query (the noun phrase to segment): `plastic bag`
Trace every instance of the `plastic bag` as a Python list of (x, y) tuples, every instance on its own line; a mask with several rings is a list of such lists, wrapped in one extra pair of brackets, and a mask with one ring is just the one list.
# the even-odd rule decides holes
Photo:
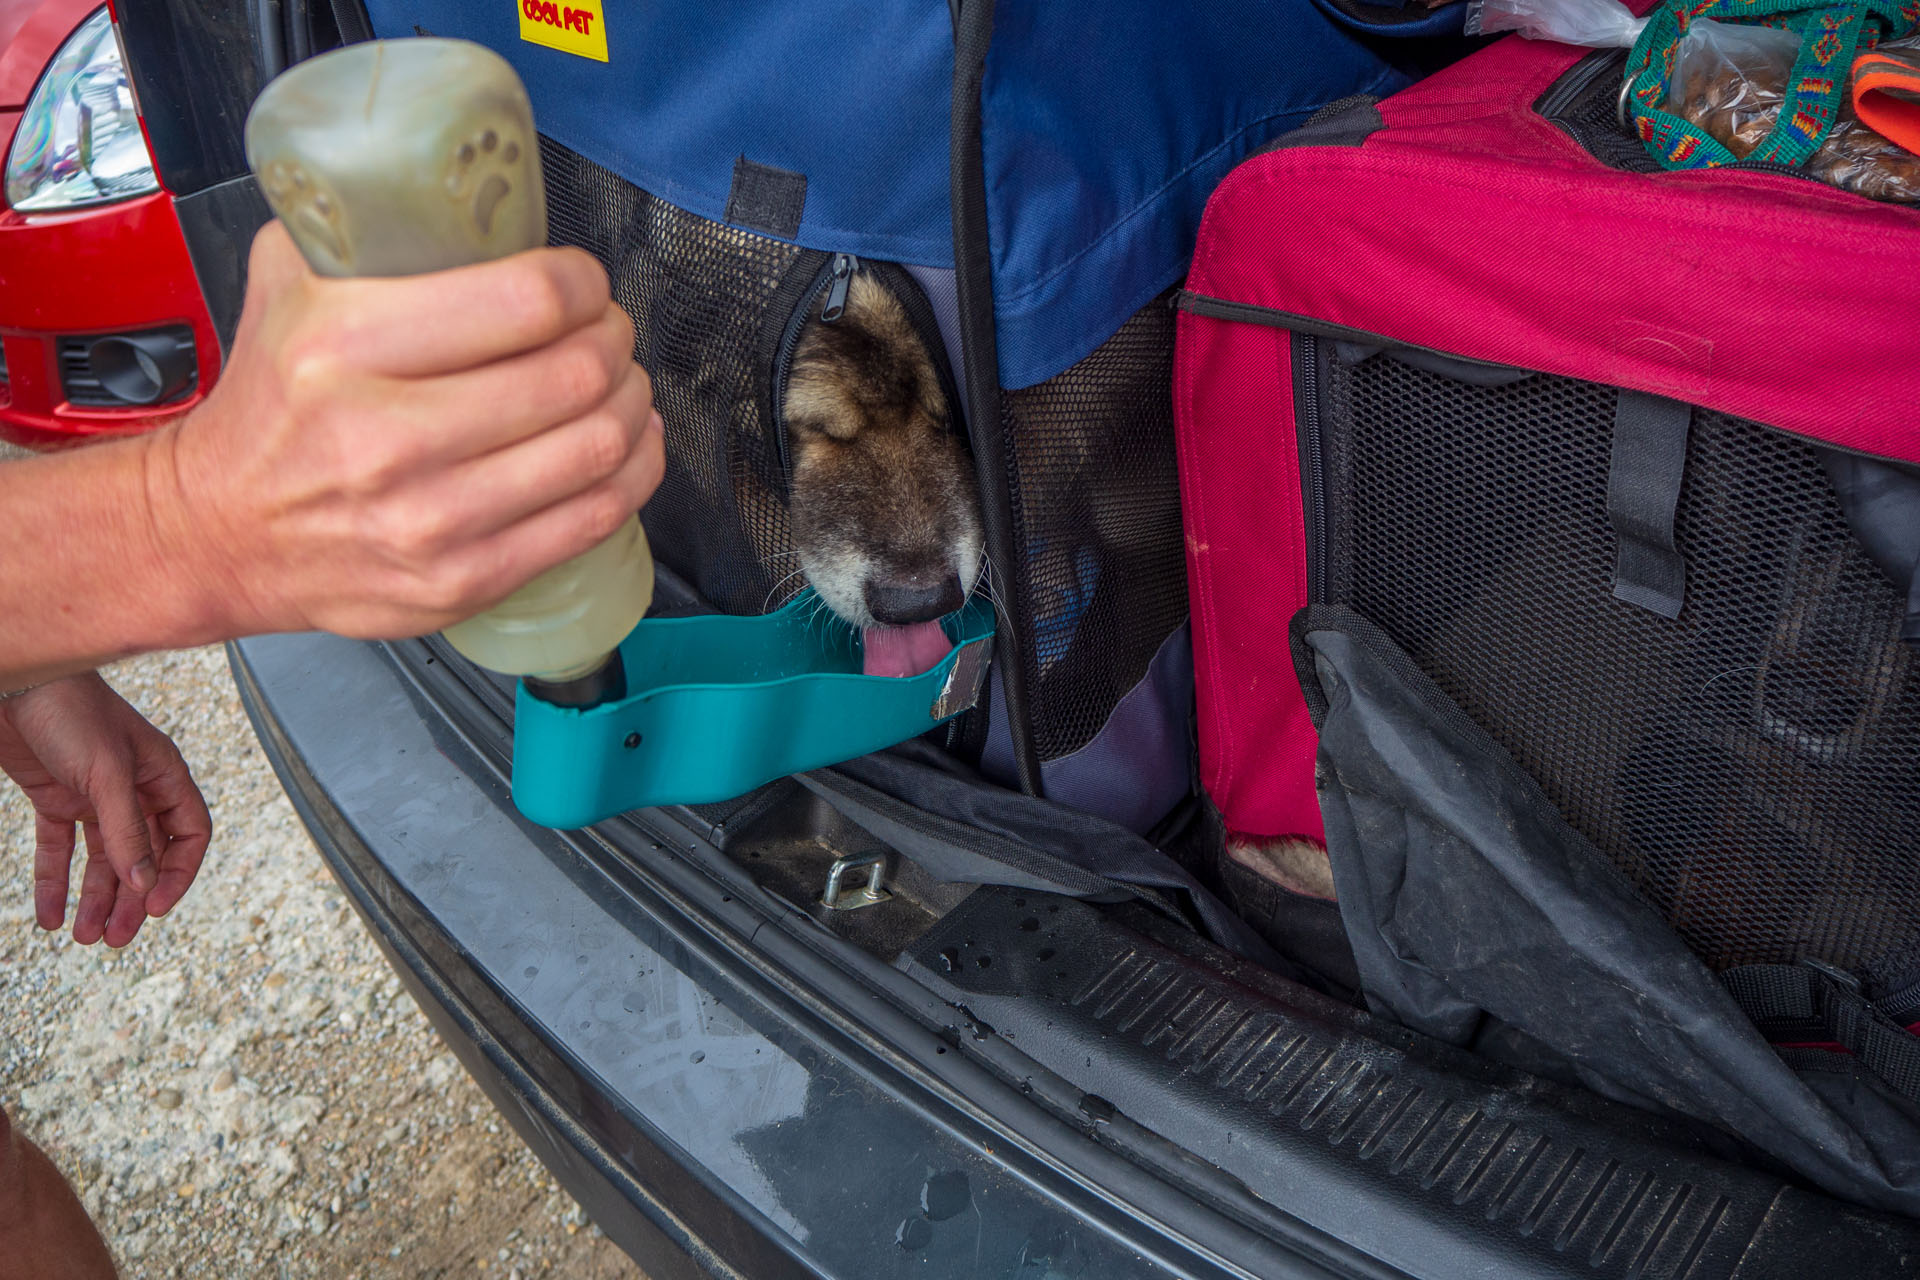
[[(1800, 37), (1791, 31), (1703, 19), (1693, 22), (1676, 51), (1666, 110), (1696, 125), (1743, 159), (1769, 135), (1784, 99), (1787, 80), (1800, 46)], [(1920, 204), (1920, 158), (1868, 128), (1860, 121), (1847, 100), (1825, 142), (1802, 167), (1809, 176), (1871, 199)], [(1920, 48), (1920, 36), (1880, 45), (1889, 50)]]
[(1599, 48), (1631, 48), (1648, 20), (1634, 15), (1621, 0), (1470, 0), (1464, 26), (1465, 35), (1475, 36), (1516, 30), (1529, 39), (1550, 40), (1582, 47)]

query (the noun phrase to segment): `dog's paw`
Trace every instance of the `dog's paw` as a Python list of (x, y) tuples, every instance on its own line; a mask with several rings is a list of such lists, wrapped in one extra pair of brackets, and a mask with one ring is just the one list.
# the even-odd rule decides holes
[(1284, 837), (1268, 841), (1235, 836), (1228, 844), (1227, 853), (1232, 860), (1262, 879), (1295, 894), (1337, 901), (1328, 852), (1322, 843), (1303, 837)]

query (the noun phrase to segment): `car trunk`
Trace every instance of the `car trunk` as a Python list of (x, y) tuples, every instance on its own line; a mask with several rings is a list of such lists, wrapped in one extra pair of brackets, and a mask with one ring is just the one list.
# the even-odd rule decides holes
[[(743, 1018), (789, 1019), (810, 1053), (840, 1062), (867, 1089), (1061, 1211), (1088, 1243), (1012, 1241), (1008, 1274), (1786, 1276), (1841, 1262), (1860, 1277), (1909, 1275), (1920, 1261), (1920, 1227), (1827, 1198), (1713, 1129), (1617, 1104), (1415, 1034), (1364, 1013), (1340, 964), (1305, 965), (1278, 953), (1227, 908), (1223, 830), (1192, 786), (1186, 599), (1169, 404), (1172, 315), (1158, 289), (1072, 365), (1022, 388), (1002, 388), (989, 359), (954, 360), (988, 504), (989, 545), (1011, 618), (988, 704), (950, 728), (880, 759), (775, 782), (726, 804), (633, 811), (582, 832), (541, 832), (511, 810), (513, 688), (432, 638), (373, 647), (312, 638), (266, 638), (235, 647), (235, 672), (269, 753), (333, 867), (465, 1060), (518, 1063), (491, 1086), (503, 1110), (557, 1166), (592, 1137), (598, 1161), (638, 1179), (647, 1128), (664, 1122), (645, 1074), (596, 1053), (611, 1024), (652, 1025), (616, 998), (573, 1022), (563, 993), (529, 994), (538, 964), (492, 945), (513, 918), (505, 900), (488, 916), (459, 910), (473, 824), (490, 830), (485, 892), (498, 898), (516, 861), (607, 912), (570, 970), (581, 990), (614, 989), (635, 949), (693, 952), (745, 991)], [(783, 509), (739, 496), (779, 489), (777, 427), (762, 374), (765, 334), (784, 327), (782, 282), (806, 272), (798, 250), (667, 206), (567, 146), (546, 145), (555, 240), (595, 251), (636, 320), (670, 428), (676, 469), (645, 516), (663, 564), (655, 614), (759, 611), (779, 602), (773, 557), (790, 548)], [(156, 143), (216, 317), (237, 316), (237, 250), (266, 214), (219, 121), (179, 114)], [(836, 1270), (824, 1237), (770, 1213), (778, 1248), (704, 1236), (698, 1216), (661, 1236), (619, 1235), (633, 1249), (669, 1240), (710, 1273), (922, 1274), (944, 1194), (931, 1179), (879, 1264)], [(157, 1), (120, 6), (145, 103), (185, 102), (197, 94), (186, 51), (217, 35), (230, 89), (249, 98), (256, 76), (237, 7), (202, 24)], [(982, 303), (963, 256), (954, 271), (915, 274), (953, 347), (977, 343)], [(827, 1130), (764, 1153), (781, 1179), (808, 1165), (855, 1161), (882, 1138)], [(719, 247), (745, 246), (753, 269), (694, 270)], [(444, 794), (411, 796), (405, 782), (429, 755)], [(978, 1274), (957, 1245), (938, 1255), (939, 1274)], [(891, 1221), (859, 1223), (861, 1238), (892, 1238)], [(610, 1199), (594, 1208), (606, 1224), (625, 1211)]]
[[(617, 907), (643, 886), (672, 888), (645, 905), (668, 928), (704, 938), (763, 979), (805, 994), (836, 1026), (871, 1039), (881, 1080), (933, 1070), (940, 1099), (1001, 1128), (984, 1146), (1002, 1160), (1037, 1147), (1123, 1206), (1129, 1222), (1198, 1244), (1236, 1274), (1370, 1276), (1513, 1275), (1787, 1276), (1836, 1258), (1859, 1276), (1909, 1275), (1920, 1247), (1915, 1224), (1848, 1207), (1747, 1156), (1731, 1139), (1515, 1071), (1407, 1031), (1230, 953), (1140, 900), (1098, 903), (1037, 890), (934, 882), (789, 779), (728, 806), (642, 811), (512, 853), (505, 866), (558, 866), (593, 899)], [(340, 827), (398, 828), (392, 849), (370, 834), (354, 856), (328, 855), (372, 921), (382, 919), (381, 898), (423, 911), (409, 931), (467, 956), (477, 990), (525, 1001), (524, 951), (490, 961), (492, 925), (465, 924), (447, 902), (501, 892), (466, 838), (412, 832), (446, 797), (413, 814), (397, 799), (368, 812), (369, 797), (343, 774), (406, 774), (414, 745), (389, 727), (416, 722), (435, 753), (505, 812), (512, 708), (505, 686), (432, 639), (375, 647), (294, 637), (244, 642), (235, 668), (270, 753), (325, 851), (340, 848)], [(832, 912), (818, 901), (835, 861), (876, 853), (885, 857), (887, 902)], [(540, 1016), (533, 1002), (502, 1022), (563, 1062), (588, 1054), (607, 1029)], [(631, 969), (626, 951), (652, 935), (639, 924), (600, 935), (578, 958), (577, 982), (599, 987)], [(597, 1083), (612, 1117), (644, 1079), (615, 1071)], [(833, 1162), (841, 1148), (822, 1134), (782, 1153), (785, 1160)], [(1172, 1274), (1212, 1274), (1188, 1257)]]

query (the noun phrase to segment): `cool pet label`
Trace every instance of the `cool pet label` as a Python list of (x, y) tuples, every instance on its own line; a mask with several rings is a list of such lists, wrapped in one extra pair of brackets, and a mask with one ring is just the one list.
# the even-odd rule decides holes
[(520, 0), (519, 34), (522, 40), (605, 63), (609, 60), (600, 0)]

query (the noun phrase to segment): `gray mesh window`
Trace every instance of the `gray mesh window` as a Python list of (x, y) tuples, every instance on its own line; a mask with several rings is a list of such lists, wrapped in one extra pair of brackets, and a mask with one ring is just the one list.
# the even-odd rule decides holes
[(1187, 592), (1172, 415), (1171, 371), (1174, 315), (1162, 299), (1134, 314), (1113, 336), (1065, 372), (1032, 388), (1004, 393), (1002, 414), (1012, 481), (1016, 553), (1026, 614), (1018, 643), (1025, 664), (1037, 752), (1044, 759), (1058, 758), (1084, 745), (1099, 731), (1119, 699), (1142, 679), (1161, 642), (1187, 617)]
[(637, 359), (650, 372), (667, 435), (667, 473), (642, 516), (656, 555), (722, 611), (751, 615), (778, 607), (799, 590), (778, 466), (763, 422), (759, 346), (769, 304), (801, 252), (793, 246), (685, 213), (557, 144), (542, 140), (552, 243), (584, 247), (607, 267), (615, 298), (635, 318)]
[(1374, 619), (1537, 779), (1571, 824), (1595, 843), (1713, 967), (1813, 957), (1849, 967), (1870, 966), (1910, 941), (1920, 914), (1920, 699), (1912, 647), (1897, 638), (1904, 601), (1855, 541), (1812, 448), (1796, 438), (1715, 413), (1695, 412), (1676, 532), (1688, 573), (1685, 609), (1673, 622), (1611, 596), (1615, 544), (1605, 508), (1615, 393), (1598, 385), (1542, 374), (1505, 387), (1474, 387), (1379, 354), (1354, 365), (1328, 358), (1323, 386), (1335, 511), (1327, 584), (1329, 595)]

